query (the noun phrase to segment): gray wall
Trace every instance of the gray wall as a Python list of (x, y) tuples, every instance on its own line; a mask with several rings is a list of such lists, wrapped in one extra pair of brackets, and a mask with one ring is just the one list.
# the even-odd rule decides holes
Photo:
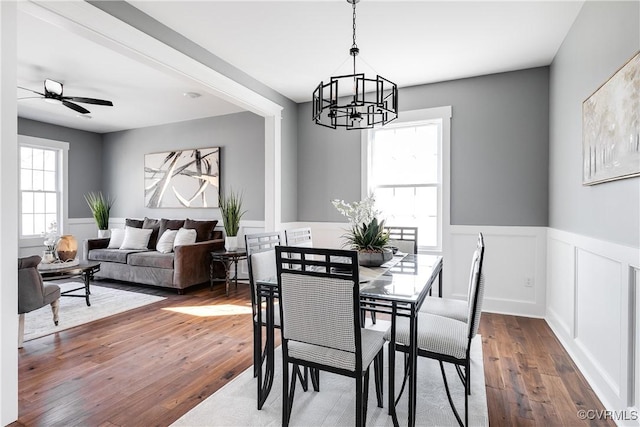
[(550, 133), (550, 194), (549, 223), (551, 227), (635, 247), (640, 246), (639, 217), (640, 178), (633, 178), (589, 186), (582, 186), (582, 102), (588, 97), (640, 49), (640, 3), (636, 2), (586, 2), (554, 60), (551, 66)]
[(150, 153), (195, 148), (221, 146), (220, 166), (221, 172), (221, 187), (226, 188), (231, 187), (236, 191), (243, 191), (244, 197), (243, 208), (248, 211), (242, 219), (249, 220), (264, 220), (264, 118), (249, 112), (240, 113), (163, 125), (104, 134), (103, 157), (105, 165), (104, 190), (117, 199), (112, 211), (112, 216), (117, 217), (185, 218), (209, 218), (220, 219), (219, 209), (145, 208), (144, 203), (143, 176), (144, 155)]
[[(452, 105), (451, 156), (451, 223), (458, 225), (547, 226), (548, 191), (549, 67), (531, 69), (401, 89), (399, 94), (400, 112), (448, 105)], [(298, 161), (299, 194), (298, 215), (300, 221), (344, 221), (330, 203), (331, 199), (359, 200), (361, 188), (360, 159), (360, 132), (324, 129), (304, 119), (311, 116), (311, 103), (299, 105)]]
[[(282, 150), (283, 154), (281, 170), (282, 177), (281, 198), (282, 221), (294, 221), (297, 217), (297, 187), (296, 146), (297, 108), (294, 102), (258, 81), (239, 69), (226, 62), (200, 46), (123, 1), (90, 1), (91, 4), (104, 11), (202, 63), (258, 93), (283, 107), (282, 116)], [(260, 180), (254, 183), (264, 189), (264, 175)]]
[(101, 191), (103, 187), (102, 183), (103, 169), (102, 152), (102, 136), (98, 134), (49, 124), (23, 118), (18, 118), (18, 134), (28, 136), (68, 142), (69, 146), (68, 159), (68, 198), (69, 218), (92, 218), (91, 212), (84, 198), (85, 194), (90, 191)]

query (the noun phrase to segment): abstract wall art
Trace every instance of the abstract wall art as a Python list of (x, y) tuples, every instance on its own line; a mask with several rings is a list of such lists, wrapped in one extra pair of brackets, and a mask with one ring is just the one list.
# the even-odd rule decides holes
[(638, 53), (601, 86), (598, 90), (583, 102), (583, 185), (591, 185), (640, 175), (640, 53)]
[(144, 165), (144, 180), (145, 206), (149, 208), (207, 208), (218, 207), (220, 159), (220, 147), (212, 147), (171, 151), (167, 152), (146, 154)]

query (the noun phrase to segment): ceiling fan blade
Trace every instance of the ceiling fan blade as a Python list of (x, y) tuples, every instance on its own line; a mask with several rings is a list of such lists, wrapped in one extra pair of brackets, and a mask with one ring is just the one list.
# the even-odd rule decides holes
[(64, 96), (62, 99), (71, 101), (91, 104), (98, 105), (109, 106), (113, 106), (113, 103), (110, 101), (98, 99), (81, 97)]
[(86, 114), (91, 112), (90, 111), (81, 106), (65, 100), (62, 100), (62, 104), (69, 108), (70, 108), (82, 114)]
[(20, 86), (17, 87), (20, 89), (26, 90), (39, 95), (41, 96), (45, 96), (44, 94), (28, 88)]

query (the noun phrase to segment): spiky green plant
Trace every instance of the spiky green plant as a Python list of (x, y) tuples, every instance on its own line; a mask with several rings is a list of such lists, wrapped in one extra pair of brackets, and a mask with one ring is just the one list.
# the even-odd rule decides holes
[(234, 193), (232, 189), (230, 189), (227, 195), (221, 193), (219, 197), (219, 206), (221, 213), (226, 235), (230, 237), (237, 236), (241, 217), (247, 212), (242, 210), (242, 193)]
[(103, 196), (102, 192), (90, 192), (84, 196), (95, 220), (99, 230), (107, 230), (109, 225), (109, 220), (110, 210), (113, 205), (114, 201), (112, 198)]
[(389, 239), (389, 235), (384, 229), (384, 220), (378, 222), (377, 218), (373, 218), (369, 223), (365, 223), (354, 225), (348, 233), (343, 236), (346, 240), (346, 245), (349, 245), (353, 249), (360, 251), (365, 251), (380, 252), (387, 246)]

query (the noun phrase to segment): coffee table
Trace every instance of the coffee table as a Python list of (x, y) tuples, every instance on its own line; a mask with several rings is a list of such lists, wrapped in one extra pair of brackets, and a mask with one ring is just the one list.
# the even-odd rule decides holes
[[(44, 279), (49, 281), (54, 280), (82, 277), (85, 285), (80, 287), (61, 292), (61, 296), (76, 297), (85, 298), (87, 306), (91, 306), (90, 299), (90, 282), (96, 272), (100, 271), (100, 262), (87, 262), (83, 261), (75, 265), (65, 266), (63, 262), (59, 267), (49, 267), (46, 269), (38, 270)], [(84, 290), (84, 294), (73, 294), (74, 291)]]

